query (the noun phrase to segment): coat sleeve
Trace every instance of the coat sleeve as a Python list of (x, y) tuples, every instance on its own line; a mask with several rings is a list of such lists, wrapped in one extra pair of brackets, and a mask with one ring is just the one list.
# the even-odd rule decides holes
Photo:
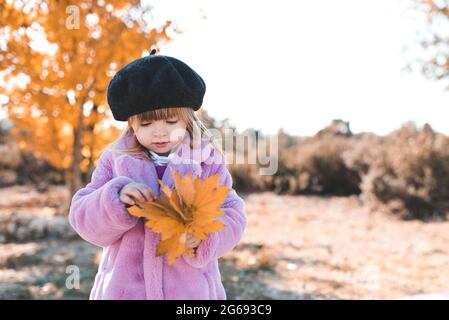
[(134, 180), (124, 176), (113, 177), (110, 161), (110, 151), (106, 150), (102, 154), (92, 175), (91, 181), (83, 188), (77, 191), (73, 197), (69, 212), (69, 222), (74, 229), (82, 238), (91, 243), (101, 247), (105, 247), (109, 246), (121, 238), (123, 234), (137, 224), (138, 218), (131, 216), (128, 212), (124, 204), (119, 199), (119, 192), (121, 188)]
[(224, 163), (218, 165), (216, 172), (212, 172), (211, 175), (218, 174), (222, 174), (221, 182), (231, 190), (228, 194), (221, 208), (225, 212), (225, 216), (217, 218), (217, 219), (225, 224), (225, 227), (219, 231), (208, 235), (207, 239), (201, 242), (197, 249), (194, 257), (183, 255), (184, 260), (193, 267), (199, 268), (203, 268), (209, 264), (212, 261), (221, 257), (234, 248), (240, 240), (247, 223), (247, 219), (244, 210), (244, 201), (236, 192), (232, 187), (232, 177)]

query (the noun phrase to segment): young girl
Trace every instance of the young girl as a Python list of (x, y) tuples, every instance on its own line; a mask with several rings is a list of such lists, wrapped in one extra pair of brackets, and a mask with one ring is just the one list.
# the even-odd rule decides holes
[[(172, 57), (156, 55), (153, 50), (150, 55), (128, 64), (115, 75), (108, 88), (108, 102), (115, 119), (128, 121), (127, 126), (120, 137), (102, 152), (90, 183), (75, 194), (72, 200), (69, 217), (71, 225), (84, 240), (103, 248), (103, 255), (89, 299), (227, 299), (221, 280), (218, 259), (237, 245), (246, 225), (246, 217), (243, 210), (244, 203), (232, 187), (232, 180), (219, 147), (213, 143), (207, 130), (194, 113), (201, 105), (205, 89), (204, 83), (200, 76), (184, 63)], [(166, 185), (174, 188), (174, 179), (172, 171), (197, 176), (202, 179), (215, 174), (221, 175), (220, 183), (232, 188), (222, 206), (225, 216), (219, 218), (226, 226), (219, 231), (211, 234), (203, 241), (190, 235), (186, 241), (186, 247), (194, 248), (195, 256), (182, 255), (173, 265), (168, 265), (166, 256), (156, 256), (156, 248), (160, 240), (159, 234), (144, 226), (146, 220), (130, 215), (126, 209), (137, 201), (152, 201), (161, 194), (158, 178)], [(195, 140), (195, 132), (200, 132), (206, 136)]]

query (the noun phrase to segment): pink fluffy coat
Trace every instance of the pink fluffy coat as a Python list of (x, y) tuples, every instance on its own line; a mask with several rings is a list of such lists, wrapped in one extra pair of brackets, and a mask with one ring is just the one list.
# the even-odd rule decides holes
[[(144, 226), (144, 219), (131, 216), (123, 203), (119, 199), (119, 192), (122, 187), (131, 182), (139, 182), (148, 185), (156, 195), (160, 195), (160, 187), (155, 167), (152, 161), (127, 154), (120, 154), (107, 150), (102, 153), (90, 183), (75, 194), (72, 200), (69, 217), (70, 224), (82, 238), (91, 243), (103, 248), (103, 254), (89, 299), (149, 299), (156, 300), (167, 299), (171, 300), (226, 299), (226, 295), (219, 270), (218, 259), (235, 247), (241, 238), (247, 222), (242, 198), (232, 189), (222, 205), (225, 216), (218, 219), (226, 224), (225, 228), (208, 236), (207, 240), (201, 242), (194, 257), (181, 256), (174, 265), (168, 265), (166, 256), (156, 257), (156, 248), (161, 236)], [(232, 178), (225, 164), (223, 156), (207, 142), (202, 141), (200, 153), (192, 150), (183, 142), (170, 160), (162, 179), (163, 183), (173, 189), (174, 181), (170, 168), (182, 175), (190, 173), (203, 179), (211, 175), (221, 174), (220, 183), (232, 188)], [(118, 147), (128, 147), (136, 144), (135, 135), (129, 135), (120, 139)]]

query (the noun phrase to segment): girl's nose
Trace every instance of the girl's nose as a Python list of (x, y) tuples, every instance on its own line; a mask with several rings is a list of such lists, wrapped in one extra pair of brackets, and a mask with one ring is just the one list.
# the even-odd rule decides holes
[(166, 135), (167, 133), (165, 132), (167, 131), (162, 128), (156, 128), (153, 134), (154, 134), (155, 137), (162, 137)]
[(164, 133), (165, 129), (164, 130), (164, 126), (159, 123), (156, 122), (154, 125), (154, 134), (159, 134)]

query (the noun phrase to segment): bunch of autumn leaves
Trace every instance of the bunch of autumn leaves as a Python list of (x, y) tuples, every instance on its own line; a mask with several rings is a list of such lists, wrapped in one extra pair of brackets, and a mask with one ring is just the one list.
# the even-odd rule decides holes
[(168, 259), (168, 264), (174, 264), (181, 255), (194, 256), (194, 250), (185, 246), (187, 235), (190, 234), (202, 240), (206, 240), (208, 234), (216, 232), (222, 229), (225, 225), (221, 222), (215, 219), (225, 215), (221, 207), (230, 189), (225, 186), (217, 186), (221, 175), (214, 175), (202, 180), (198, 177), (193, 178), (191, 174), (187, 174), (182, 177), (175, 171), (174, 176), (175, 187), (172, 191), (169, 186), (163, 185), (161, 179), (159, 182), (162, 188), (160, 197), (154, 201), (148, 202), (136, 202), (136, 204), (128, 209), (131, 215), (147, 219), (146, 226), (156, 232), (161, 234), (161, 240), (157, 247), (157, 256), (166, 254)]

